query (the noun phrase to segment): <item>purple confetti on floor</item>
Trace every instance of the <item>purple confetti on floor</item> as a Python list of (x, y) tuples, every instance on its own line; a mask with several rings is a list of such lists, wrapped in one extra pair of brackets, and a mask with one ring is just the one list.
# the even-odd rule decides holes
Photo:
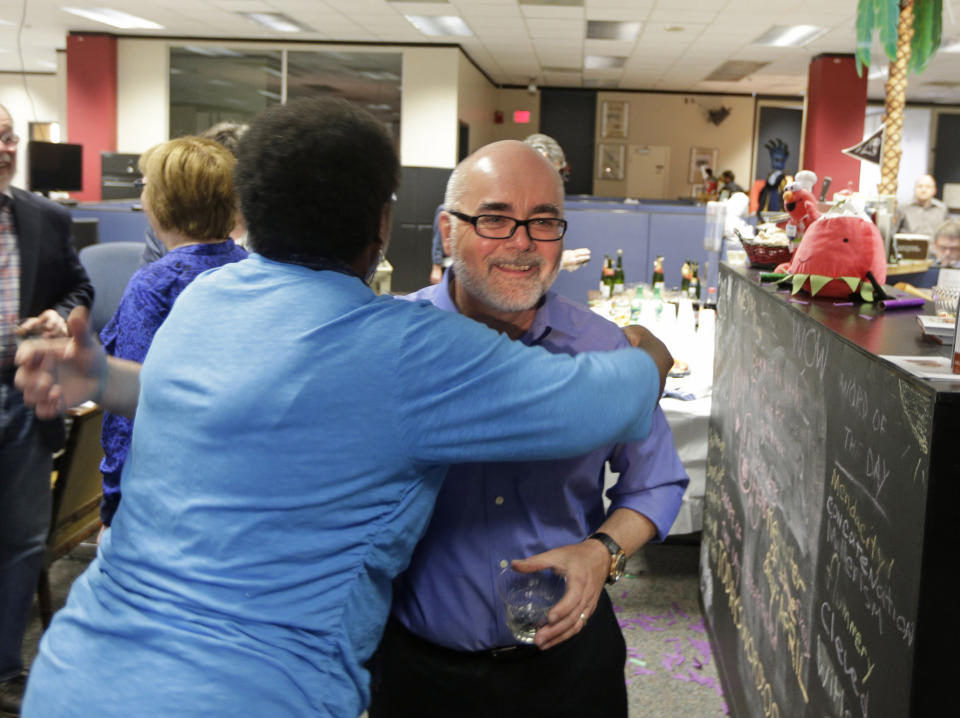
[[(665, 635), (661, 650), (647, 650), (646, 658), (636, 649), (627, 648), (629, 657), (625, 669), (626, 685), (635, 684), (646, 676), (653, 676), (655, 681), (662, 677), (685, 682), (692, 687), (688, 690), (711, 690), (722, 700), (723, 696), (721, 685), (714, 675), (716, 671), (704, 669), (711, 663), (711, 652), (704, 621), (694, 606), (686, 610), (675, 600), (663, 614), (640, 614), (615, 605), (618, 623), (624, 631), (662, 632), (670, 630), (669, 638)], [(730, 713), (726, 703), (722, 703), (723, 713), (716, 713), (717, 718)], [(624, 594), (625, 606), (630, 606)], [(683, 635), (686, 628), (690, 635)]]
[(859, 314), (860, 317), (871, 321), (873, 320), (873, 317), (869, 315), (863, 314)]

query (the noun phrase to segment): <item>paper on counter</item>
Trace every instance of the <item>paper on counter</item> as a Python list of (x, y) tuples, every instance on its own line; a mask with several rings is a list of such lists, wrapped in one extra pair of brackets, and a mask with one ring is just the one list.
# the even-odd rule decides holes
[(906, 356), (880, 355), (880, 358), (892, 363), (904, 369), (921, 378), (928, 379), (951, 381), (960, 383), (960, 375), (952, 372), (952, 361), (949, 357), (929, 356)]

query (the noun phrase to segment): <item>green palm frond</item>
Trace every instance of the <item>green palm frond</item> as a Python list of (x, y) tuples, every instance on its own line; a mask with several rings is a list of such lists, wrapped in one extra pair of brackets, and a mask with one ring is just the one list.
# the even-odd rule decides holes
[[(856, 57), (858, 75), (862, 76), (864, 67), (869, 67), (874, 31), (878, 33), (882, 49), (891, 62), (896, 61), (900, 0), (858, 0), (856, 30), (857, 34)], [(939, 47), (941, 39), (942, 9), (942, 0), (914, 0), (914, 34), (911, 45), (910, 72), (919, 73), (925, 69)]]
[(941, 0), (916, 0), (914, 6), (915, 19), (914, 24), (914, 35), (911, 46), (911, 55), (909, 67), (909, 71), (919, 74), (924, 71), (938, 48), (941, 40), (941, 33), (942, 13)]

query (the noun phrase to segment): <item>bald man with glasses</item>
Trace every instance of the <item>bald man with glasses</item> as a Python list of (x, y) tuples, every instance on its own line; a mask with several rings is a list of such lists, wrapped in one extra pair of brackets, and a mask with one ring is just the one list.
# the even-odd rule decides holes
[[(395, 581), (393, 612), (373, 665), (371, 718), (454, 716), (626, 717), (628, 708), (624, 678), (625, 644), (604, 586), (621, 578), (626, 558), (650, 540), (663, 540), (676, 517), (688, 481), (661, 409), (655, 411), (650, 435), (642, 442), (606, 446), (580, 457), (548, 461), (453, 465), (439, 494), (434, 514), (406, 572)], [(556, 170), (535, 150), (517, 141), (490, 144), (464, 160), (450, 176), (440, 222), (445, 248), (454, 260), (441, 282), (407, 297), (430, 302), (443, 311), (465, 314), (522, 343), (565, 355), (628, 346), (623, 331), (587, 308), (549, 291), (560, 267), (565, 231), (562, 182)], [(566, 576), (567, 591), (531, 645), (518, 644), (508, 629), (495, 578), (514, 559), (522, 572), (550, 568)], [(602, 505), (606, 462), (621, 476), (609, 493), (609, 512)]]

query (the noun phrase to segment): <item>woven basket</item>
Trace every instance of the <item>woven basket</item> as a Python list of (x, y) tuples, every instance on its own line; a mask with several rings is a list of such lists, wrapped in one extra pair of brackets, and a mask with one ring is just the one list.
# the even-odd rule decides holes
[(784, 262), (790, 262), (792, 258), (792, 247), (788, 246), (769, 245), (754, 243), (747, 241), (741, 241), (746, 252), (752, 267), (768, 269), (773, 268)]

